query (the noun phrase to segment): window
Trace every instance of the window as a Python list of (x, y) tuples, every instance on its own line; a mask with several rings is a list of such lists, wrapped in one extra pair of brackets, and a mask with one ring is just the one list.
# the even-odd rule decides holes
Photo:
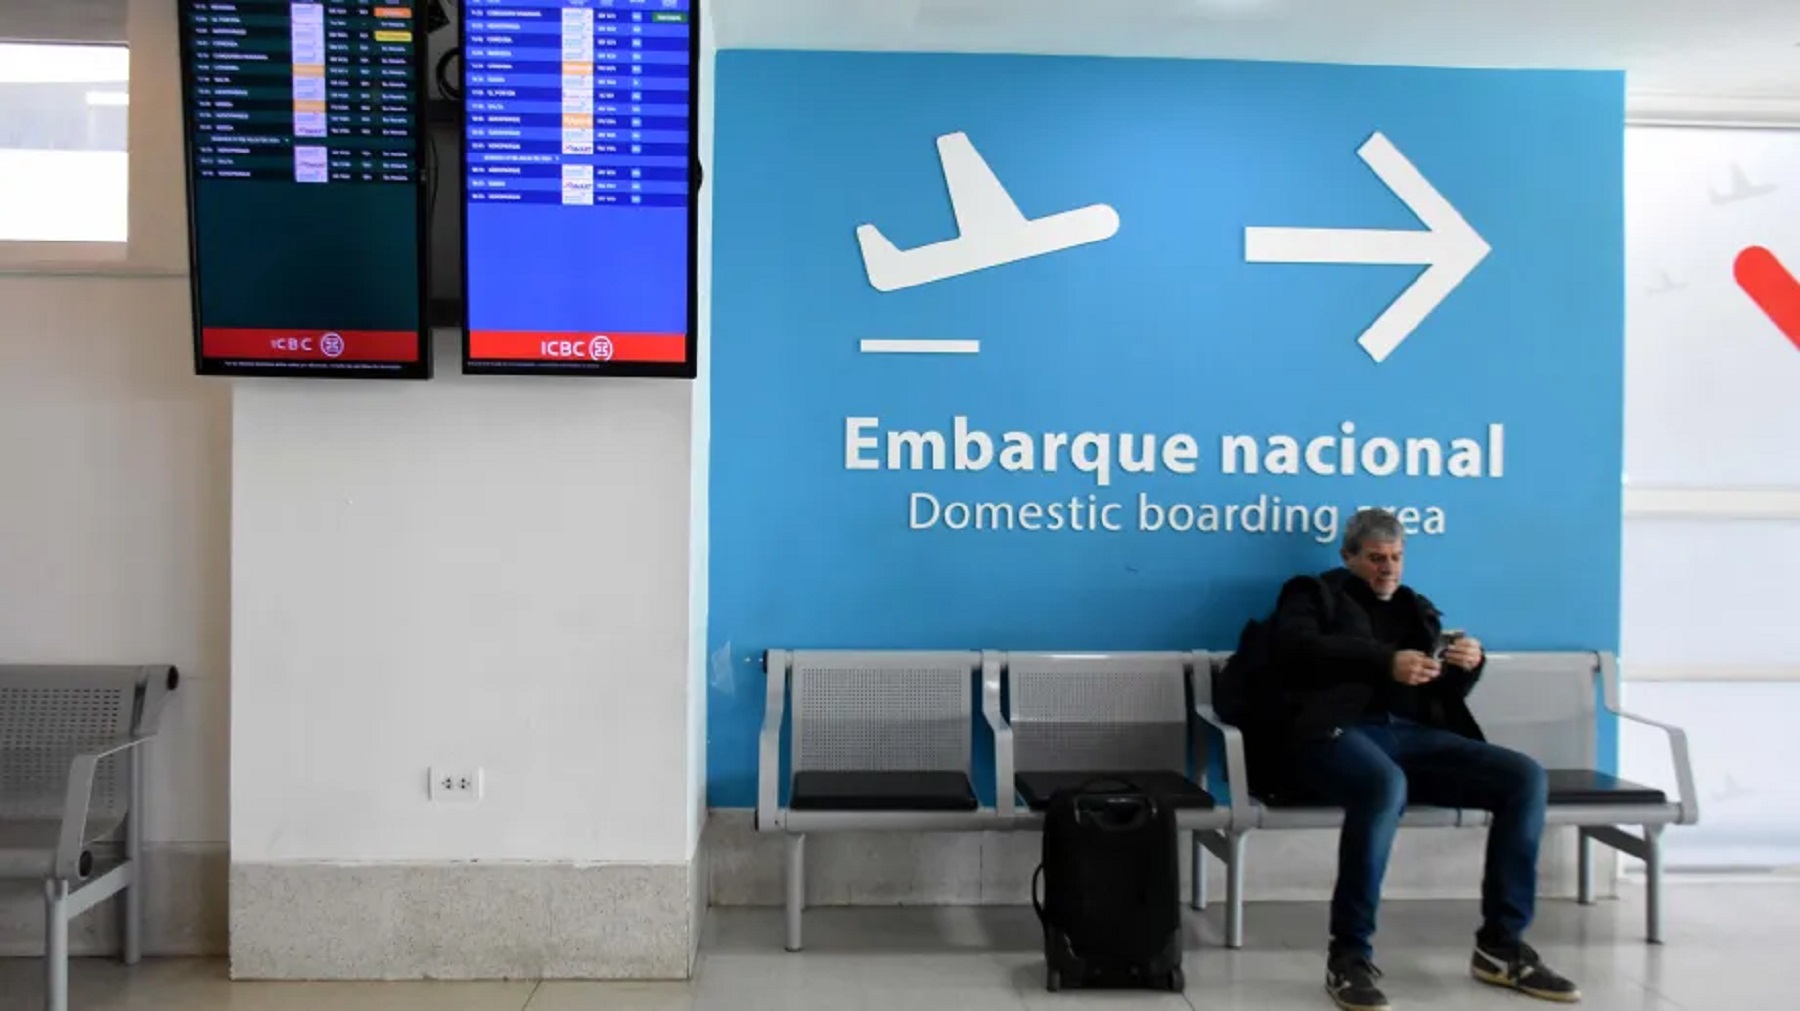
[[(125, 45), (87, 42), (21, 42), (0, 40), (0, 181), (0, 242), (69, 243), (118, 243), (126, 243), (128, 227), (128, 50)], [(0, 14), (0, 36), (10, 27), (7, 14)]]

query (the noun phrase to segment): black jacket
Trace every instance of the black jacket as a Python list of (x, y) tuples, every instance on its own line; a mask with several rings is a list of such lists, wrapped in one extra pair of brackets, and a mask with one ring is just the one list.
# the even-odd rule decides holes
[[(1430, 654), (1442, 629), (1441, 612), (1424, 596), (1402, 585), (1394, 599), (1418, 609), (1407, 641), (1396, 647), (1377, 640), (1369, 613), (1346, 588), (1356, 576), (1342, 567), (1319, 576), (1291, 579), (1282, 589), (1273, 619), (1271, 664), (1255, 703), (1258, 717), (1254, 727), (1244, 728), (1251, 755), (1253, 787), (1268, 794), (1293, 791), (1292, 755), (1304, 743), (1330, 736), (1335, 730), (1358, 722), (1368, 711), (1377, 694), (1392, 683), (1392, 666), (1397, 647)], [(1447, 663), (1438, 678), (1417, 688), (1423, 722), (1478, 740), (1484, 736), (1465, 702), (1485, 667), (1485, 659), (1473, 672)], [(1324, 591), (1333, 595), (1329, 608), (1321, 595)]]

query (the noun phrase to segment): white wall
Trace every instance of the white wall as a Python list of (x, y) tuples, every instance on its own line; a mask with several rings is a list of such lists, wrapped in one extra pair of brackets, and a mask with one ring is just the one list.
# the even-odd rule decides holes
[[(683, 382), (462, 377), (453, 335), (439, 334), (439, 377), (430, 383), (239, 381), (233, 398), (232, 861), (684, 861), (688, 853), (688, 502), (691, 389)], [(425, 775), (432, 765), (481, 766), (486, 772), (486, 797), (474, 806), (428, 802)]]
[[(684, 861), (697, 828), (687, 608), (689, 563), (692, 389), (686, 382), (463, 379), (456, 371), (454, 335), (440, 335), (439, 378), (430, 384), (240, 383), (192, 376), (175, 12), (162, 0), (132, 0), (131, 225), (128, 255), (109, 264), (27, 263), (13, 249), (1, 255), (0, 398), (0, 659), (176, 662), (187, 677), (151, 762), (152, 842), (220, 850), (230, 838), (235, 859)], [(487, 799), (466, 809), (425, 803), (424, 769), (433, 762), (485, 766)], [(20, 936), (35, 935), (38, 916), (24, 895)]]
[[(1800, 756), (1790, 722), (1800, 702), (1800, 622), (1794, 621), (1794, 573), (1800, 569), (1800, 457), (1792, 442), (1800, 432), (1800, 352), (1735, 283), (1731, 264), (1744, 247), (1760, 244), (1800, 271), (1800, 130), (1634, 127), (1627, 136), (1628, 313), (1626, 455), (1627, 468), (1622, 657), (1628, 707), (1683, 726), (1690, 732), (1702, 811), (1702, 824), (1669, 833), (1667, 859), (1670, 867), (1746, 868), (1800, 863), (1800, 797), (1786, 772)], [(1629, 732), (1622, 738), (1622, 767), (1632, 777), (1670, 787), (1665, 748), (1653, 734)], [(1739, 192), (1738, 177), (1767, 192)]]
[[(192, 376), (174, 13), (163, 0), (131, 0), (132, 81), (129, 246), (107, 263), (47, 262), (45, 248), (0, 244), (0, 661), (175, 663), (184, 675), (148, 761), (150, 867), (152, 872), (149, 947), (152, 952), (216, 950), (222, 943), (228, 804), (229, 389)], [(41, 890), (0, 889), (0, 953), (41, 951)], [(78, 951), (111, 944), (97, 916), (85, 918), (74, 939)]]
[(150, 753), (150, 793), (157, 803), (147, 827), (152, 843), (217, 844), (226, 839), (226, 766), (229, 424), (227, 390), (194, 378), (188, 365), (187, 288), (179, 278), (0, 278), (0, 521), (0, 661), (175, 663), (184, 675), (161, 739)]
[[(463, 377), (456, 330), (437, 333), (436, 377), (428, 383), (237, 381), (234, 391), (231, 842), (233, 862), (496, 861), (679, 863), (691, 859), (703, 823), (706, 402), (702, 385), (677, 380)], [(455, 138), (436, 136), (442, 171), (433, 221), (433, 292), (452, 295), (461, 280)], [(431, 766), (482, 767), (486, 794), (476, 805), (432, 803), (424, 786)]]

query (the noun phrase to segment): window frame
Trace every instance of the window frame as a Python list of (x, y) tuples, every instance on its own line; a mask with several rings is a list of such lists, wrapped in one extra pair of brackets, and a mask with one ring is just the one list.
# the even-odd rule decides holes
[[(0, 277), (61, 276), (186, 277), (185, 232), (177, 243), (156, 236), (172, 213), (175, 222), (185, 219), (185, 192), (178, 186), (171, 192), (154, 164), (159, 149), (180, 150), (179, 82), (160, 79), (175, 73), (179, 18), (177, 6), (164, 0), (115, 0), (126, 13), (127, 38), (116, 41), (92, 39), (23, 39), (0, 33), (0, 41), (54, 45), (94, 45), (123, 48), (129, 60), (125, 86), (129, 99), (127, 118), (126, 235), (122, 242), (15, 240), (0, 239)], [(173, 139), (160, 144), (155, 134), (173, 129)], [(157, 205), (168, 198), (177, 202), (172, 212)], [(171, 109), (161, 109), (161, 105), (172, 100), (176, 103)]]

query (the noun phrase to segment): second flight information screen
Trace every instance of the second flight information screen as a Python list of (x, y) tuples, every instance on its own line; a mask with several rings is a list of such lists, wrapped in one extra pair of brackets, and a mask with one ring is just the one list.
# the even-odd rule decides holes
[(694, 156), (695, 4), (690, 0), (463, 0), (466, 372), (571, 372), (693, 375)]

